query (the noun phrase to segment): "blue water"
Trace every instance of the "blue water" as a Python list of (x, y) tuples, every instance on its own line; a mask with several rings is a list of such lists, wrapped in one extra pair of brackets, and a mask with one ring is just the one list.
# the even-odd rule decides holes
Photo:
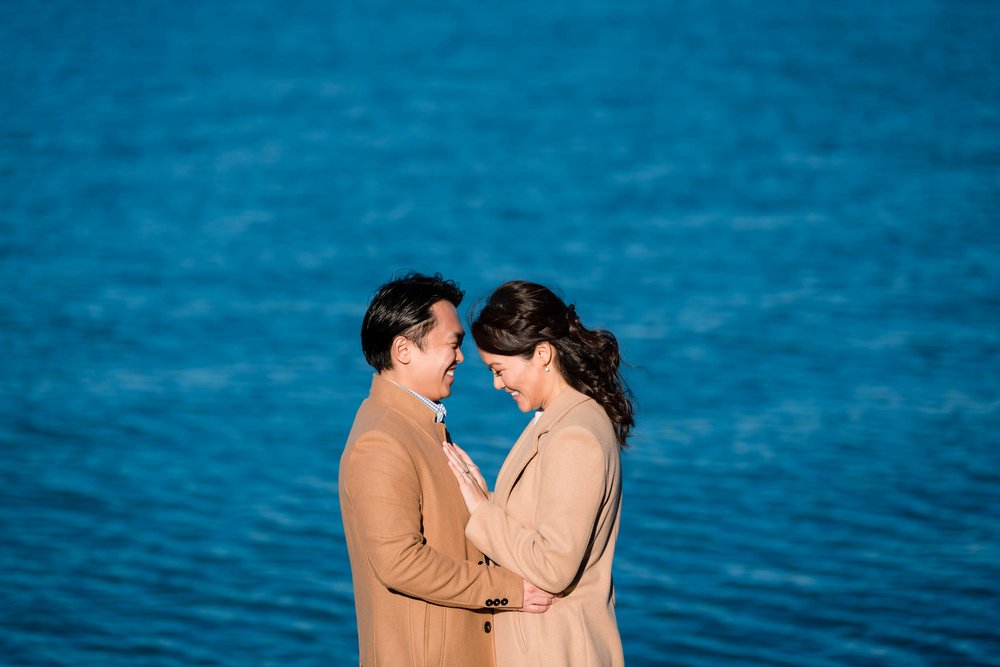
[[(0, 665), (133, 666), (357, 664), (353, 600), (336, 490), (338, 455), (370, 377), (359, 350), (358, 327), (371, 291), (399, 268), (444, 272), (468, 289), (468, 304), (507, 278), (531, 278), (560, 289), (591, 325), (618, 332), (639, 406), (638, 430), (625, 459), (625, 499), (616, 568), (619, 622), (629, 665), (1000, 665), (1000, 6), (976, 0), (702, 1), (427, 3), (285, 1), (85, 3), (57, 1), (0, 6)], [(469, 343), (449, 408), (451, 430), (493, 476), (526, 419), (497, 393)]]

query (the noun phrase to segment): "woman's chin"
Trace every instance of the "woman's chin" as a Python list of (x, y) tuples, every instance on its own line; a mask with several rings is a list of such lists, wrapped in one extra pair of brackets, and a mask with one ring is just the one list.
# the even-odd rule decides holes
[(517, 408), (523, 413), (533, 412), (534, 408), (529, 404), (531, 403), (520, 396), (516, 396), (514, 399)]

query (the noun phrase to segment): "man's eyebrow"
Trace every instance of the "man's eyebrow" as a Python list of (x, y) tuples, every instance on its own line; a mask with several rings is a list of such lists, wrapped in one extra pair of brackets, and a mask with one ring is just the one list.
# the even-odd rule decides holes
[(453, 331), (449, 333), (448, 338), (449, 341), (456, 338), (460, 344), (464, 339), (465, 335), (464, 331), (460, 333)]

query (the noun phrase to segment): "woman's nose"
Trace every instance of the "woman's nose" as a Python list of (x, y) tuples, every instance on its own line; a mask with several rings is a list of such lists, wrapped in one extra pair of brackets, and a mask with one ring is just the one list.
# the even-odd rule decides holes
[(501, 390), (505, 388), (505, 386), (501, 377), (497, 375), (494, 375), (493, 381), (494, 389)]

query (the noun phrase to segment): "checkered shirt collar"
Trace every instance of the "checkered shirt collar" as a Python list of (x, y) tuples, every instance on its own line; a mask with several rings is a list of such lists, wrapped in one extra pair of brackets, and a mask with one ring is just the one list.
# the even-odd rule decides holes
[(391, 383), (407, 392), (415, 397), (435, 413), (435, 423), (442, 423), (445, 421), (446, 413), (446, 407), (441, 403), (435, 402), (400, 384), (386, 378)]

